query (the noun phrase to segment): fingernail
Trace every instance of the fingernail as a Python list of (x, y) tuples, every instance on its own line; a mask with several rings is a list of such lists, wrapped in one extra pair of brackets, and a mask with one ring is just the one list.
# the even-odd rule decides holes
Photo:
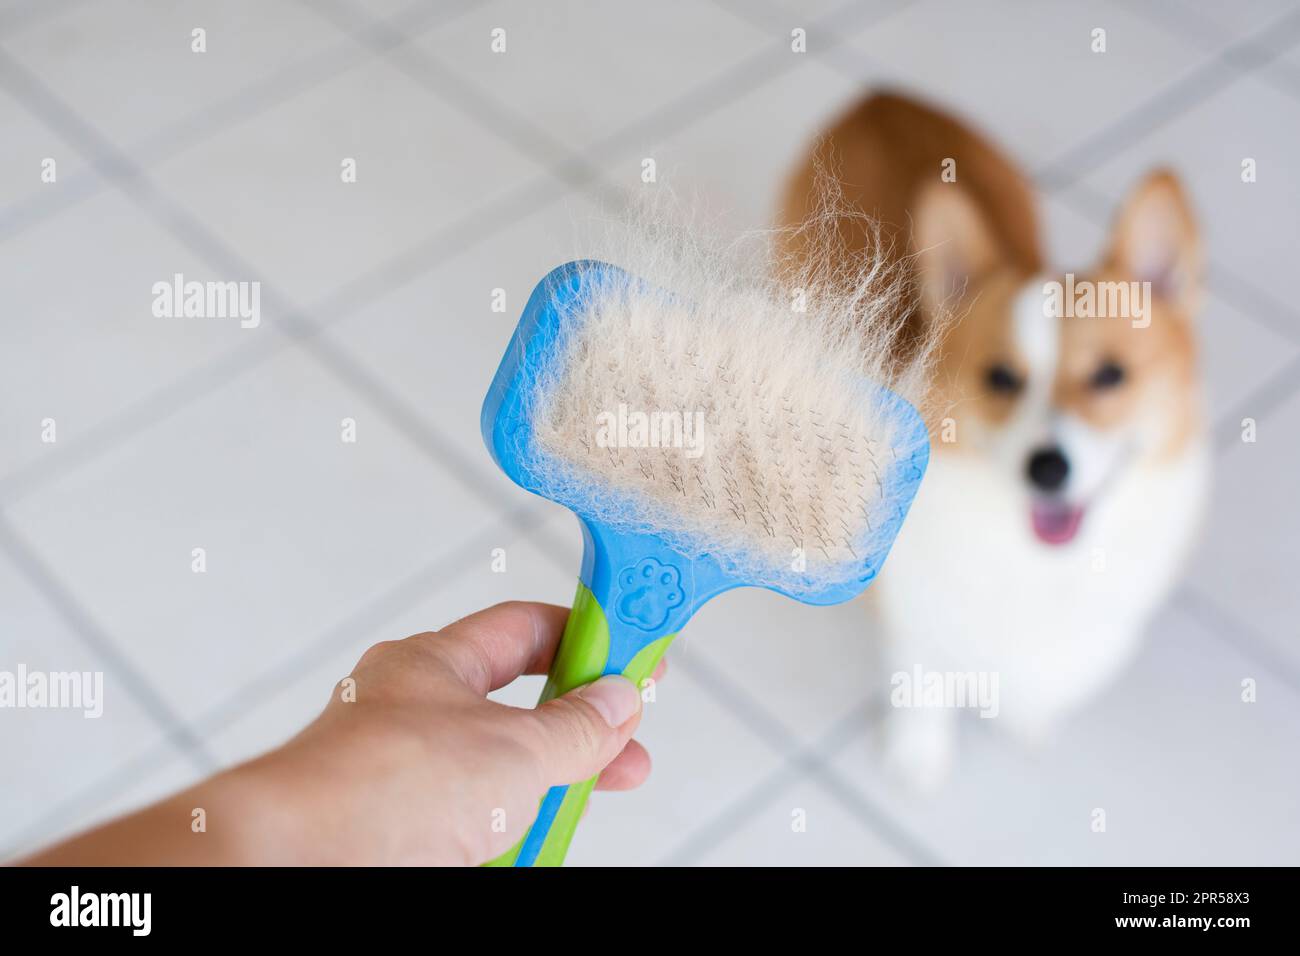
[(611, 728), (620, 727), (638, 711), (640, 704), (640, 695), (630, 681), (620, 675), (606, 675), (577, 692), (577, 696), (595, 708)]

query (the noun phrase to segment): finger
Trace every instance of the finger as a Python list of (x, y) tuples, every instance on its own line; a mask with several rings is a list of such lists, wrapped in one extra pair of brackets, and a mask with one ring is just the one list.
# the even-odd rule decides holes
[(544, 673), (555, 653), (569, 614), (567, 608), (532, 602), (506, 602), (472, 614), (435, 633), (417, 635), (409, 640), (428, 642), (440, 652), (462, 682), (476, 692), (483, 695), (507, 684), (524, 673)]
[(543, 786), (551, 786), (574, 783), (595, 776), (605, 769), (624, 748), (639, 722), (641, 700), (639, 692), (631, 682), (621, 676), (609, 675), (559, 698), (549, 701), (532, 711), (518, 710), (513, 718), (520, 724), (522, 739), (532, 748)]
[(654, 681), (657, 682), (663, 678), (666, 673), (667, 667), (668, 665), (666, 657), (661, 659), (651, 676)]
[(648, 751), (637, 740), (630, 740), (619, 755), (610, 763), (600, 775), (595, 789), (614, 791), (629, 790), (641, 786), (649, 776), (652, 764)]

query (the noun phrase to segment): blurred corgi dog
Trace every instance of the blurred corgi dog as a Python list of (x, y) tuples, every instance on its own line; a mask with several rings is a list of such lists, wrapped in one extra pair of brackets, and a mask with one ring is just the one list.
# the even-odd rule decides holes
[[(918, 333), (947, 313), (952, 319), (939, 347), (931, 382), (932, 465), (869, 602), (883, 627), (887, 666), (895, 681), (983, 680), (998, 699), (981, 711), (1022, 741), (1041, 743), (1063, 716), (1106, 687), (1133, 655), (1146, 623), (1171, 588), (1191, 542), (1208, 491), (1208, 458), (1199, 398), (1194, 323), (1201, 283), (1201, 243), (1179, 180), (1164, 170), (1147, 175), (1122, 204), (1099, 263), (1084, 274), (1046, 273), (1033, 192), (1025, 176), (988, 141), (950, 117), (903, 96), (882, 93), (863, 100), (835, 123), (802, 160), (783, 198), (782, 222), (796, 226), (817, 213), (826, 175), (853, 212), (874, 218), (894, 260), (913, 280), (917, 303), (907, 320)], [(886, 765), (909, 784), (927, 790), (943, 781), (953, 760), (958, 701), (933, 699), (901, 707), (895, 694), (884, 735)], [(845, 255), (871, 241), (844, 223)]]

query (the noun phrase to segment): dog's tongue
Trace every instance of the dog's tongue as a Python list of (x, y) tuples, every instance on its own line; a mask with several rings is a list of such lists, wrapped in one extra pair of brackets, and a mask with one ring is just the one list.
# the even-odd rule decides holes
[(1052, 545), (1062, 545), (1073, 539), (1079, 528), (1083, 514), (1083, 508), (1056, 502), (1040, 501), (1033, 504), (1031, 513), (1034, 532), (1042, 542)]

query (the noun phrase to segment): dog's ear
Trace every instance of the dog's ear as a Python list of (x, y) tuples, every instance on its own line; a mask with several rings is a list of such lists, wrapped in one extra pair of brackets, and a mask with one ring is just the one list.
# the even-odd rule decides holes
[(1177, 177), (1169, 170), (1158, 170), (1147, 175), (1130, 194), (1120, 211), (1113, 228), (1106, 264), (1129, 275), (1135, 281), (1150, 282), (1152, 295), (1176, 304), (1187, 317), (1194, 315), (1199, 304), (1202, 282), (1202, 252), (1198, 229), (1185, 193)]
[(939, 312), (981, 275), (996, 265), (1003, 252), (982, 210), (960, 185), (954, 183), (932, 183), (921, 192), (914, 208), (912, 223), (912, 237), (923, 304), (931, 315)]

